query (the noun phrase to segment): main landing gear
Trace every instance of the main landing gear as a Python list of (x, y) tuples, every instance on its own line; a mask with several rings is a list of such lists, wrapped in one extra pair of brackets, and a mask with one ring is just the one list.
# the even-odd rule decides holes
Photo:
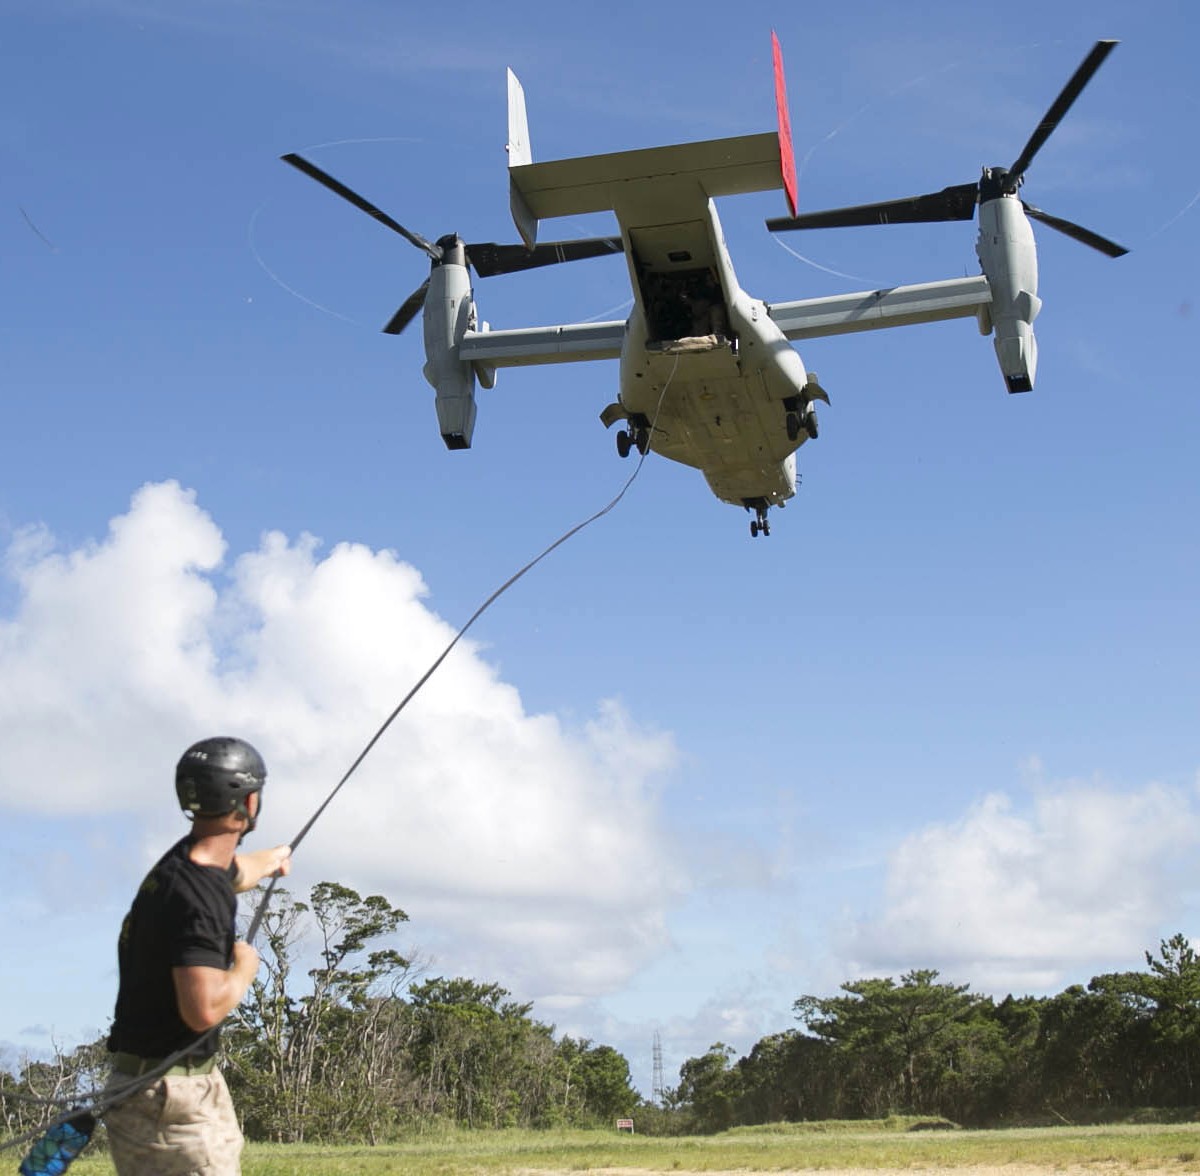
[(818, 435), (818, 426), (814, 400), (821, 400), (829, 404), (829, 396), (820, 385), (815, 374), (810, 372), (807, 376), (806, 382), (797, 394), (785, 398), (782, 403), (785, 413), (785, 422), (788, 439), (794, 443), (801, 439), (801, 434), (806, 433), (808, 439), (816, 439)]
[(639, 414), (628, 417), (629, 428), (618, 432), (616, 436), (616, 444), (620, 458), (628, 457), (632, 449), (636, 448), (640, 455), (644, 456), (648, 452), (650, 432), (649, 422)]
[(786, 416), (785, 421), (788, 439), (793, 442), (799, 439), (801, 431), (805, 431), (810, 439), (816, 439), (818, 435), (818, 426), (816, 413), (811, 403), (800, 405), (797, 398), (790, 398), (785, 403)]

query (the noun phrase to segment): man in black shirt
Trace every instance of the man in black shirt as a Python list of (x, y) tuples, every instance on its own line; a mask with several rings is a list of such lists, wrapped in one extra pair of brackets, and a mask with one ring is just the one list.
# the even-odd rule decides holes
[[(236, 893), (250, 889), (267, 875), (289, 873), (291, 849), (285, 845), (250, 853), (237, 853), (242, 838), (256, 826), (267, 769), (256, 749), (240, 739), (219, 737), (200, 741), (185, 752), (176, 770), (176, 791), (182, 809), (193, 818), (193, 830), (164, 855), (145, 878), (122, 925), (118, 946), (120, 982), (109, 1045), (114, 1065), (108, 1091), (135, 1090), (105, 1113), (112, 1158), (120, 1176), (171, 1176), (202, 1172), (207, 1176), (236, 1176), (240, 1171), (241, 1133), (223, 1077), (214, 1065), (219, 1025), (243, 998), (258, 971), (258, 955), (251, 945), (235, 938)], [(181, 1054), (158, 1078), (152, 1076), (175, 1054)], [(151, 1084), (139, 1087), (137, 1078), (150, 1073)]]

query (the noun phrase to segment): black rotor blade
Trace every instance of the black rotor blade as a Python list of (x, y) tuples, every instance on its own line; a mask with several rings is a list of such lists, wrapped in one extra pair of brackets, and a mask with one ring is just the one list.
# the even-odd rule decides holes
[(396, 232), (436, 261), (442, 258), (442, 250), (418, 234), (407, 229), (374, 205), (330, 175), (294, 152), (281, 156), (282, 160), (304, 173), (390, 229)]
[(465, 246), (470, 263), (480, 277), (514, 272), (577, 260), (623, 253), (623, 242), (621, 237), (603, 237), (537, 244), (532, 251), (522, 244), (474, 243)]
[(775, 218), (767, 220), (766, 225), (773, 232), (797, 229), (847, 227), (880, 224), (934, 222), (973, 219), (979, 185), (971, 183), (944, 188), (940, 192), (896, 200), (808, 213), (792, 218)]
[(1017, 159), (1009, 169), (1009, 173), (1018, 180), (1022, 177), (1034, 157), (1111, 51), (1119, 43), (1115, 40), (1102, 40), (1097, 42), (1050, 107)]
[(1129, 253), (1128, 249), (1077, 224), (1055, 216), (1022, 201), (1026, 213), (1032, 218), (1060, 232), (1113, 258), (1117, 258)]
[(431, 280), (427, 278), (424, 283), (407, 298), (384, 327), (382, 332), (394, 335), (398, 335), (413, 319), (423, 307)]

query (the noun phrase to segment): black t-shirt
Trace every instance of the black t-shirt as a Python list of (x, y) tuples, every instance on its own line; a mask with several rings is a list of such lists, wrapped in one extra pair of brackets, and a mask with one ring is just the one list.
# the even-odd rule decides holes
[[(122, 925), (118, 945), (120, 980), (113, 1025), (108, 1041), (108, 1049), (153, 1058), (164, 1057), (194, 1042), (201, 1035), (188, 1027), (179, 1014), (172, 970), (176, 966), (203, 966), (226, 969), (231, 965), (235, 938), (236, 896), (233, 887), (236, 864), (226, 869), (194, 863), (188, 855), (192, 842), (188, 836), (171, 848), (146, 876)], [(217, 1049), (217, 1034), (192, 1056), (203, 1059)]]

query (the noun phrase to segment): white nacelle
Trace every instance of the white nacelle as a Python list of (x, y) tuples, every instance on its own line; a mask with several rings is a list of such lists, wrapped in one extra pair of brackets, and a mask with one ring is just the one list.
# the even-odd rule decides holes
[(1028, 391), (1032, 389), (1036, 371), (1037, 347), (1032, 325), (1042, 305), (1037, 295), (1038, 273), (1036, 250), (1032, 230), (1019, 198), (1005, 195), (983, 202), (979, 208), (979, 235), (975, 249), (992, 293), (989, 312), (997, 357), (1010, 392)]
[(469, 274), (460, 242), (447, 250), (447, 259), (432, 268), (424, 309), (423, 321), (426, 358), (422, 373), (435, 390), (439, 430), (447, 447), (451, 449), (470, 448), (476, 416), (475, 389), (475, 373), (472, 363), (459, 359), (459, 346), (466, 331), (474, 327), (476, 319)]

